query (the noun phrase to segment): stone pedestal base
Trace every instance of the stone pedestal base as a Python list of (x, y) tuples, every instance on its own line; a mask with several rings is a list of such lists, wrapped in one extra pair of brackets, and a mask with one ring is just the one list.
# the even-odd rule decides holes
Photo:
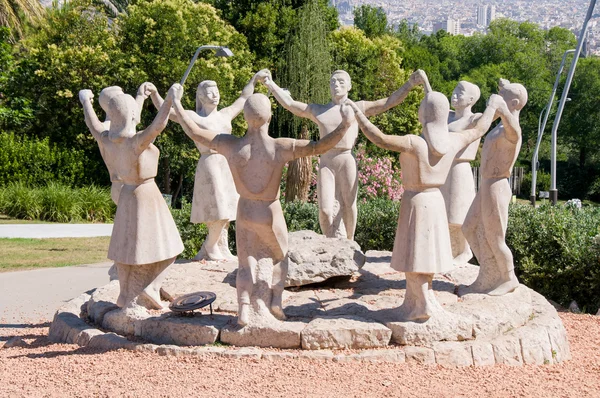
[[(457, 268), (448, 274), (435, 276), (432, 285), (441, 309), (425, 322), (399, 322), (399, 308), (404, 299), (406, 286), (405, 275), (390, 269), (390, 252), (368, 252), (366, 265), (351, 278), (314, 289), (296, 288), (284, 292), (284, 305), (289, 321), (278, 321), (269, 313), (252, 318), (252, 323), (244, 327), (236, 327), (237, 296), (232, 275), (238, 265), (231, 262), (182, 262), (171, 266), (163, 287), (173, 296), (199, 291), (212, 291), (218, 295), (214, 303), (215, 316), (209, 315), (208, 309), (196, 310), (190, 318), (166, 311), (149, 311), (140, 306), (117, 310), (115, 304), (119, 291), (118, 281), (114, 281), (88, 295), (84, 294), (68, 303), (58, 311), (50, 329), (50, 340), (108, 349), (123, 348), (166, 355), (219, 356), (275, 360), (350, 361), (415, 362), (430, 364), (465, 366), (543, 364), (559, 363), (571, 357), (565, 329), (555, 309), (544, 297), (522, 285), (504, 297), (473, 294), (457, 297), (455, 292), (459, 286), (473, 283), (480, 268), (470, 265)], [(272, 293), (269, 289), (257, 291), (257, 306)], [(233, 347), (215, 347), (210, 345), (219, 340)], [(268, 347), (291, 350), (286, 352), (269, 351)]]

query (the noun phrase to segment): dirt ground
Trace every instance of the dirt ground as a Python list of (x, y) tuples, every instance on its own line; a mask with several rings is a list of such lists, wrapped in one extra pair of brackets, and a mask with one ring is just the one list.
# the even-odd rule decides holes
[(504, 366), (455, 368), (436, 365), (316, 362), (305, 358), (272, 363), (264, 360), (182, 357), (168, 357), (155, 354), (124, 351), (100, 352), (72, 345), (52, 344), (47, 340), (48, 322), (37, 325), (0, 325), (0, 347), (12, 336), (21, 336), (27, 345), (23, 347), (0, 348), (0, 397), (257, 397), (536, 397), (600, 397), (600, 317), (562, 313), (561, 317), (568, 331), (573, 360), (557, 365), (510, 367)]

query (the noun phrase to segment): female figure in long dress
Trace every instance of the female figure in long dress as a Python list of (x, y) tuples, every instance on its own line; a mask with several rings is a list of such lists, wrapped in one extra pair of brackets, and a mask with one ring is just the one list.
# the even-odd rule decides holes
[[(108, 254), (108, 258), (114, 261), (117, 268), (120, 290), (117, 305), (124, 307), (135, 301), (149, 309), (161, 309), (162, 305), (159, 292), (167, 267), (173, 263), (184, 247), (170, 212), (154, 180), (157, 173), (159, 152), (153, 141), (166, 127), (173, 97), (168, 96), (151, 125), (143, 131), (136, 132), (135, 128), (139, 117), (135, 100), (129, 95), (121, 94), (113, 97), (108, 103), (107, 112), (111, 122), (108, 134), (102, 134), (99, 138), (104, 149), (104, 156), (123, 183), (119, 197)], [(91, 122), (97, 131), (103, 124), (93, 116)], [(91, 96), (87, 96), (87, 103), (91, 106)]]
[[(229, 222), (235, 220), (239, 196), (236, 191), (230, 169), (226, 160), (222, 155), (194, 140), (196, 146), (201, 154), (196, 168), (190, 222), (195, 223), (206, 223), (208, 228), (208, 234), (200, 250), (196, 256), (196, 260), (212, 260), (235, 259), (229, 250), (228, 241), (228, 231)], [(218, 110), (220, 95), (216, 82), (209, 80), (201, 82), (198, 86), (196, 94), (196, 111), (185, 111), (198, 127), (223, 134), (232, 134), (232, 120), (240, 114), (248, 97), (253, 94), (256, 81), (255, 75), (243, 89), (241, 95), (231, 106)], [(155, 87), (150, 86), (151, 99), (156, 107), (160, 108), (163, 102)], [(179, 118), (172, 109), (170, 118), (180, 124)]]
[[(503, 100), (498, 96), (492, 96), (488, 107), (473, 129), (457, 133), (449, 133), (448, 128), (449, 103), (445, 96), (437, 92), (428, 92), (419, 109), (419, 119), (423, 126), (422, 136), (413, 135), (397, 136), (384, 134), (365, 117), (358, 107), (350, 103), (354, 110), (359, 126), (368, 139), (381, 148), (399, 152), (405, 190), (402, 200), (391, 264), (394, 269), (406, 273), (407, 286), (405, 299), (399, 310), (399, 319), (407, 321), (425, 321), (436, 312), (443, 311), (432, 292), (431, 285), (434, 274), (448, 272), (452, 267), (452, 256), (445, 205), (439, 187), (445, 182), (456, 153), (484, 135), (494, 118), (498, 102)], [(427, 77), (423, 74), (424, 84)]]

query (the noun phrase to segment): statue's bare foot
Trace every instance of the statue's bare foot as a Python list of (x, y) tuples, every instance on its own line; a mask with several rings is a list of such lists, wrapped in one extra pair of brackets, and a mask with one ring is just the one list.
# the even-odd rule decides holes
[(249, 321), (250, 304), (241, 304), (239, 305), (238, 318), (238, 325), (243, 327), (247, 325)]
[(497, 287), (487, 293), (490, 295), (493, 296), (501, 296), (505, 294), (509, 293), (515, 290), (519, 285), (519, 283), (514, 271), (510, 271), (510, 272), (507, 276), (507, 280), (498, 285)]
[(270, 311), (277, 320), (283, 321), (287, 319), (285, 314), (281, 306), (279, 305), (271, 305)]
[(466, 264), (473, 258), (473, 254), (471, 250), (467, 246), (466, 250), (461, 253), (453, 259), (453, 265), (456, 266), (461, 266)]
[(160, 310), (164, 308), (160, 296), (160, 292), (156, 289), (149, 286), (145, 289), (142, 292), (138, 297), (140, 304), (144, 306), (148, 309)]
[(222, 254), (225, 259), (225, 260), (232, 261), (236, 261), (238, 260), (237, 256), (235, 256), (230, 252), (229, 248), (222, 248), (221, 251)]
[(478, 279), (470, 285), (463, 285), (459, 286), (458, 292), (458, 296), (463, 296), (469, 294), (484, 294), (487, 292), (485, 287), (482, 282)]
[(198, 261), (202, 260), (213, 261), (219, 261), (227, 259), (223, 256), (218, 248), (216, 248), (213, 250), (209, 250), (203, 245), (197, 255), (192, 259)]
[(174, 301), (174, 297), (169, 293), (161, 287), (159, 291), (161, 300), (163, 301), (172, 302)]
[(273, 293), (271, 303), (270, 311), (273, 316), (277, 319), (281, 321), (287, 320), (282, 307), (282, 301), (283, 289), (273, 289)]
[(422, 322), (427, 320), (431, 317), (433, 313), (433, 309), (429, 303), (425, 302), (426, 303), (418, 303), (413, 306), (409, 307), (403, 304), (400, 308), (401, 317), (403, 321), (411, 321)]

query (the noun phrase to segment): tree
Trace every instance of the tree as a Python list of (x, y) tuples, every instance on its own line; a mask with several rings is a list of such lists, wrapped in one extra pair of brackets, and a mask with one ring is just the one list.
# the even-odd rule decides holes
[[(249, 50), (245, 37), (220, 18), (216, 9), (209, 4), (187, 0), (138, 0), (127, 8), (127, 13), (118, 17), (119, 37), (122, 52), (130, 59), (130, 67), (144, 77), (138, 84), (145, 80), (154, 82), (160, 92), (165, 93), (171, 85), (181, 79), (197, 47), (207, 44), (226, 45), (233, 51), (234, 56), (229, 58), (217, 57), (209, 51), (201, 53), (187, 80), (184, 104), (187, 109), (195, 109), (195, 97), (196, 87), (202, 80), (213, 80), (217, 82), (221, 96), (221, 106), (232, 103), (240, 94), (241, 90), (253, 74), (253, 56)], [(155, 142), (161, 151), (161, 162), (159, 182), (164, 192), (178, 194), (184, 189), (191, 193), (195, 167), (199, 154), (193, 143), (177, 124), (170, 124)], [(245, 123), (239, 117), (234, 123), (234, 134), (244, 132)], [(147, 112), (144, 124), (148, 124), (155, 112)]]
[[(23, 20), (30, 21), (38, 20), (43, 14), (43, 8), (38, 0), (0, 0), (0, 26), (2, 26), (10, 28), (13, 34), (18, 37), (22, 35), (22, 28)], [(15, 39), (15, 36), (10, 38)]]
[[(51, 8), (45, 21), (23, 41), (19, 59), (7, 78), (5, 94), (8, 98), (25, 98), (31, 101), (34, 119), (24, 133), (41, 138), (48, 137), (52, 143), (85, 151), (89, 162), (88, 182), (107, 183), (108, 177), (96, 145), (85, 124), (77, 94), (80, 89), (87, 88), (97, 94), (105, 87), (118, 84), (128, 93), (135, 95), (138, 86), (145, 81), (152, 81), (162, 93), (181, 78), (196, 48), (203, 44), (228, 44), (236, 56), (229, 58), (217, 58), (208, 52), (202, 53), (187, 80), (185, 102), (187, 109), (194, 109), (195, 86), (202, 80), (216, 80), (219, 86), (223, 105), (231, 104), (252, 75), (253, 56), (249, 51), (244, 37), (219, 18), (214, 7), (204, 3), (195, 3), (191, 0), (140, 0), (128, 7), (128, 13), (111, 20), (89, 0), (73, 0), (58, 8)], [(184, 181), (193, 181), (194, 164), (198, 157), (198, 151), (177, 125), (171, 123), (155, 143), (162, 150), (158, 181), (166, 192), (192, 188), (192, 182), (181, 188)], [(142, 113), (142, 126), (148, 125), (156, 111), (147, 103), (147, 110)], [(239, 134), (243, 129), (243, 122), (238, 120), (233, 127)], [(103, 118), (103, 112), (96, 106), (99, 117)]]
[(0, 27), (0, 132), (5, 131), (13, 131), (24, 126), (33, 119), (33, 115), (27, 99), (19, 97), (6, 95), (5, 90), (6, 85), (15, 63), (13, 56), (13, 46), (10, 42), (10, 32), (8, 28)]
[[(298, 11), (298, 26), (289, 37), (286, 44), (285, 57), (280, 69), (280, 79), (282, 86), (287, 88), (296, 100), (307, 103), (329, 103), (329, 83), (332, 61), (327, 37), (328, 29), (322, 10), (317, 0), (310, 0)], [(312, 171), (312, 162), (310, 157), (295, 160), (289, 163), (286, 185), (286, 202), (297, 200), (308, 201), (308, 196)], [(314, 124), (305, 119), (294, 116), (289, 112), (279, 108), (277, 121), (280, 129), (280, 134), (302, 139), (309, 139), (314, 131)]]
[(131, 90), (142, 78), (138, 72), (127, 67), (127, 60), (119, 47), (114, 27), (101, 12), (94, 11), (90, 1), (75, 0), (66, 3), (61, 7), (50, 8), (38, 27), (19, 43), (19, 58), (9, 75), (5, 89), (6, 98), (24, 98), (30, 101), (34, 118), (27, 129), (22, 129), (22, 133), (40, 138), (47, 138), (52, 143), (85, 151), (89, 162), (87, 166), (89, 182), (107, 183), (108, 177), (94, 140), (89, 133), (83, 119), (81, 105), (77, 97), (78, 90), (88, 88), (97, 93), (103, 88), (112, 85), (120, 85), (126, 90)]
[(362, 5), (353, 10), (354, 18), (354, 26), (359, 29), (365, 32), (366, 36), (370, 38), (380, 36), (388, 32), (387, 21), (387, 17), (385, 11), (380, 7), (376, 7), (368, 5)]
[[(310, 0), (210, 0), (223, 14), (223, 18), (234, 26), (238, 31), (246, 36), (251, 50), (257, 56), (259, 65), (270, 68), (278, 64), (280, 60), (279, 56), (283, 53), (286, 37), (297, 27), (297, 11)], [(316, 0), (326, 22), (329, 31), (335, 30), (339, 25), (337, 11), (335, 7), (330, 6), (328, 0)]]
[(594, 58), (580, 59), (579, 61), (569, 93), (571, 100), (566, 106), (559, 130), (560, 141), (572, 147), (575, 151), (577, 159), (576, 161), (580, 169), (585, 169), (590, 160), (597, 160), (600, 143), (600, 103), (598, 99), (598, 92), (600, 92), (600, 59)]

